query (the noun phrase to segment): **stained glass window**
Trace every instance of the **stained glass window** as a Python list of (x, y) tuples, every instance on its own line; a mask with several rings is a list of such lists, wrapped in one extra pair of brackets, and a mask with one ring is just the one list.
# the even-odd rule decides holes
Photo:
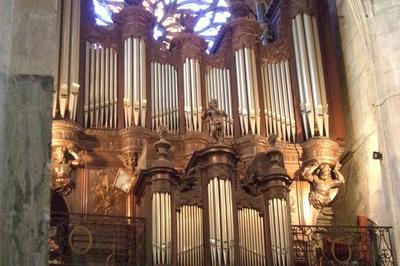
[[(144, 0), (143, 5), (146, 9), (155, 15), (157, 23), (154, 29), (153, 37), (164, 44), (168, 48), (171, 41), (176, 35), (184, 29), (180, 22), (180, 17), (183, 12), (189, 12), (195, 15), (197, 20), (194, 31), (204, 38), (208, 44), (208, 52), (214, 47), (215, 40), (223, 24), (228, 20), (231, 15), (226, 0)], [(93, 0), (96, 22), (99, 25), (108, 25), (112, 23), (111, 17), (113, 13), (119, 12), (124, 6), (124, 0)]]

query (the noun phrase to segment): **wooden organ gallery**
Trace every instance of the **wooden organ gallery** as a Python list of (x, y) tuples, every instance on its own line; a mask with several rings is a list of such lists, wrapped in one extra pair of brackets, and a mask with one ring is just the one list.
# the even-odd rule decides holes
[[(344, 181), (339, 169), (339, 158), (344, 137), (340, 96), (340, 87), (335, 56), (333, 30), (325, 1), (299, 0), (274, 0), (252, 6), (240, 0), (230, 1), (226, 7), (232, 16), (222, 25), (212, 47), (195, 30), (198, 13), (182, 10), (174, 17), (178, 30), (161, 42), (152, 37), (157, 21), (148, 2), (126, 1), (112, 17), (113, 21), (109, 26), (97, 26), (92, 15), (94, 7), (90, 1), (59, 0), (60, 10), (59, 68), (54, 101), (52, 176), (53, 195), (62, 195), (68, 212), (106, 217), (139, 217), (144, 224), (143, 247), (140, 263), (133, 259), (137, 265), (301, 265), (294, 258), (294, 247), (307, 240), (294, 240), (292, 225), (330, 225), (333, 215), (331, 206), (339, 187)], [(70, 237), (70, 245), (79, 245), (79, 238)], [(57, 212), (59, 208), (53, 204), (52, 211)]]

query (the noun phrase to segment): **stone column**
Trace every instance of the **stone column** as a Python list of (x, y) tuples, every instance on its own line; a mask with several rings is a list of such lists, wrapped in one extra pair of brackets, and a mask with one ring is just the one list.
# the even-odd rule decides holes
[(5, 0), (0, 3), (0, 149), (0, 265), (48, 265), (48, 240), (47, 231), (49, 219), (50, 179), (48, 164), (50, 156), (51, 126), (51, 113), (53, 80), (56, 56), (56, 13), (54, 1), (50, 0), (27, 1), (17, 0)]

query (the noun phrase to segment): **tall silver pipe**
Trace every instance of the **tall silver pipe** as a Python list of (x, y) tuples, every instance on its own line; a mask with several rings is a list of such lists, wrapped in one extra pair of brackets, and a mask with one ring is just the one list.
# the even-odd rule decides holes
[(260, 127), (261, 123), (260, 114), (260, 106), (259, 101), (260, 99), (258, 89), (258, 82), (257, 75), (256, 62), (255, 53), (253, 49), (250, 49), (250, 54), (251, 64), (252, 74), (254, 93), (254, 101), (256, 120), (256, 134), (260, 134)]
[(90, 89), (89, 84), (90, 76), (90, 72), (89, 72), (91, 69), (90, 62), (90, 54), (91, 48), (89, 42), (86, 42), (85, 59), (85, 90), (84, 116), (84, 122), (85, 128), (88, 124), (89, 114), (89, 107)]
[(139, 42), (140, 50), (140, 101), (140, 111), (141, 109), (140, 116), (140, 125), (145, 128), (146, 114), (147, 105), (146, 90), (146, 52), (145, 41), (142, 39), (140, 39), (140, 44)]
[(307, 60), (307, 50), (305, 36), (303, 18), (301, 13), (295, 17), (296, 22), (297, 34), (299, 47), (301, 68), (302, 70), (302, 76), (304, 91), (305, 108), (310, 130), (311, 136), (314, 136), (314, 117), (315, 119), (314, 113), (315, 111), (311, 102), (310, 98), (312, 94), (309, 66)]
[(256, 134), (255, 127), (256, 129), (256, 117), (254, 103), (254, 87), (251, 70), (250, 52), (249, 48), (244, 48), (244, 70), (245, 70), (244, 74), (246, 81), (246, 83), (247, 99), (250, 124), (250, 130), (252, 134)]
[(316, 49), (314, 41), (314, 37), (312, 25), (312, 20), (310, 15), (304, 13), (303, 16), (305, 36), (307, 47), (308, 65), (309, 63), (312, 95), (312, 100), (314, 111), (314, 118), (317, 123), (318, 128), (319, 132), (323, 133), (323, 115), (322, 104), (321, 100), (319, 79), (317, 62), (316, 53)]
[(112, 87), (110, 85), (110, 78), (112, 78), (112, 69), (110, 69), (110, 48), (105, 48), (105, 63), (104, 68), (105, 66), (104, 72), (105, 70), (104, 85), (104, 107), (105, 105), (104, 112), (104, 125), (107, 129), (108, 128), (110, 127), (109, 118), (109, 109), (111, 101), (110, 100), (110, 91)]
[[(316, 50), (317, 62), (320, 87), (321, 101), (323, 108), (323, 118), (324, 122), (325, 136), (329, 137), (329, 115), (327, 99), (326, 94), (326, 88), (324, 74), (322, 58), (321, 51), (320, 38), (319, 38), (317, 21), (315, 16), (312, 16), (312, 20), (314, 37)], [(320, 133), (323, 134), (323, 132)]]

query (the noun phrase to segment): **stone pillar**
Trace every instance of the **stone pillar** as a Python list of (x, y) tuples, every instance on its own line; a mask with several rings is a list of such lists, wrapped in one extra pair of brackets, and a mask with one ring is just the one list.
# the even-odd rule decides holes
[(54, 1), (50, 0), (27, 1), (17, 0), (5, 0), (0, 3), (0, 131), (0, 243), (0, 265), (48, 265), (48, 238), (47, 233), (49, 218), (50, 178), (48, 166), (50, 155), (51, 127), (51, 112), (54, 69), (57, 55), (55, 51), (56, 27), (56, 14)]

